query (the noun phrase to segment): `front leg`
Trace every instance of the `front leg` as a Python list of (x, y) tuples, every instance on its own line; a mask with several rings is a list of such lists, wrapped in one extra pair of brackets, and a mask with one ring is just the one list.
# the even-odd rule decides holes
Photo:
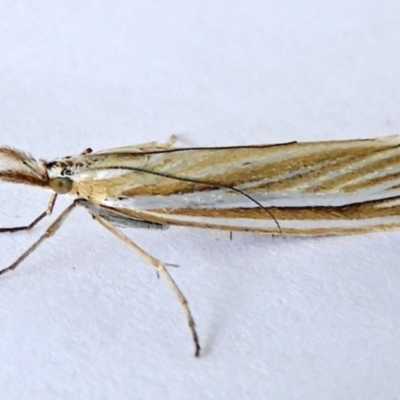
[(167, 141), (163, 142), (158, 142), (154, 141), (141, 144), (133, 146), (130, 146), (131, 149), (136, 151), (143, 152), (159, 151), (172, 149), (177, 140), (177, 136), (175, 135), (171, 135), (169, 139)]

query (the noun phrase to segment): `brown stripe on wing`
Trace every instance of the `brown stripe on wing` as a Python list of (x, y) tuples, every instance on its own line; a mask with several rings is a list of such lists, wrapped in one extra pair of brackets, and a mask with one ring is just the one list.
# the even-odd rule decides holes
[(167, 216), (172, 215), (214, 218), (226, 218), (231, 219), (240, 218), (262, 220), (275, 220), (279, 221), (292, 220), (304, 221), (309, 220), (313, 221), (322, 220), (360, 220), (364, 219), (394, 216), (400, 216), (400, 205), (385, 206), (396, 200), (400, 200), (400, 196), (391, 198), (371, 201), (340, 206), (318, 206), (296, 207), (269, 207), (265, 209), (259, 207), (253, 208), (207, 209), (191, 208), (167, 208), (150, 210), (150, 212)]
[[(245, 147), (213, 149), (174, 153), (164, 153), (153, 160), (150, 154), (149, 160), (142, 171), (136, 171), (132, 178), (135, 184), (132, 188), (127, 187), (122, 194), (127, 197), (137, 196), (181, 194), (210, 190), (210, 186), (239, 188), (244, 184), (244, 191), (249, 194), (271, 191), (279, 192), (296, 190), (301, 193), (327, 193), (337, 191), (352, 192), (375, 184), (367, 180), (353, 187), (344, 185), (361, 176), (400, 165), (400, 154), (393, 154), (393, 150), (398, 148), (398, 142), (389, 140), (373, 140), (339, 141), (307, 143), (295, 143), (283, 146), (249, 148)], [(374, 160), (376, 154), (381, 158)], [(334, 171), (337, 175), (329, 177)]]

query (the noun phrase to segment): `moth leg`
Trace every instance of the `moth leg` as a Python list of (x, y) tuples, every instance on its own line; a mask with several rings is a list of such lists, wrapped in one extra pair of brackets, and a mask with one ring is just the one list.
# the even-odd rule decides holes
[(33, 251), (37, 249), (42, 242), (46, 239), (49, 238), (55, 234), (65, 220), (72, 210), (78, 203), (75, 201), (69, 205), (56, 219), (46, 230), (42, 236), (35, 242), (13, 263), (8, 267), (0, 270), (0, 275), (17, 268), (23, 260), (25, 260)]
[(0, 228), (0, 233), (9, 232), (9, 233), (26, 230), (30, 230), (31, 229), (36, 225), (44, 218), (52, 213), (56, 201), (57, 195), (57, 193), (53, 193), (51, 196), (46, 208), (42, 213), (29, 224), (25, 226), (14, 227), (8, 228)]
[(94, 151), (90, 148), (87, 148), (81, 152), (80, 155), (87, 155), (92, 153)]
[(177, 136), (175, 135), (171, 135), (169, 139), (167, 141), (163, 142), (156, 142), (156, 141), (140, 144), (136, 146), (132, 146), (131, 148), (141, 152), (141, 151), (146, 152), (150, 151), (167, 150), (173, 147), (177, 140)]
[(187, 301), (185, 297), (167, 270), (166, 265), (146, 252), (111, 224), (99, 215), (95, 215), (94, 218), (102, 225), (126, 244), (145, 260), (154, 267), (159, 274), (163, 276), (177, 297), (181, 305), (189, 326), (192, 336), (195, 348), (195, 355), (197, 358), (200, 354), (200, 349), (199, 340), (194, 320)]

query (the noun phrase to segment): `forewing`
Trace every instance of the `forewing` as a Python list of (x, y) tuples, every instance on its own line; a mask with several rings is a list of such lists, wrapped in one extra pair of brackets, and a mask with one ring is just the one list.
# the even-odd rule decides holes
[[(115, 155), (115, 165), (104, 165), (103, 176), (96, 179), (92, 193), (103, 193), (100, 203), (135, 215), (139, 218), (164, 224), (207, 227), (222, 229), (257, 230), (274, 233), (305, 234), (353, 233), (370, 230), (387, 229), (399, 226), (397, 200), (400, 195), (400, 141), (398, 137), (385, 137), (380, 139), (281, 144), (277, 145), (218, 148), (175, 149), (137, 154), (119, 153)], [(115, 174), (119, 175), (117, 189), (111, 194), (111, 188), (115, 189)]]

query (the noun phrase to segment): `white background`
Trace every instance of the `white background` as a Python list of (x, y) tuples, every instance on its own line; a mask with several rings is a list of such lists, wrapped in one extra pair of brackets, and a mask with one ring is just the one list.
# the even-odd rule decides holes
[[(140, 259), (81, 210), (76, 210), (57, 234), (24, 262), (20, 269), (0, 279), (0, 395), (2, 399), (392, 399), (400, 399), (400, 273), (398, 232), (331, 238), (286, 238), (240, 233), (232, 235), (222, 232), (172, 228), (165, 232), (126, 231), (135, 240), (160, 259), (182, 266), (171, 271), (191, 303), (204, 351), (200, 360), (193, 357), (191, 339), (179, 306), (166, 284)], [(244, 145), (254, 143), (382, 136), (400, 133), (400, 2), (379, 0), (299, 1), (206, 1), (19, 1), (0, 1), (0, 143), (18, 147), (44, 159), (75, 154), (89, 146), (98, 149), (165, 139), (172, 133), (180, 134), (182, 146)], [(4, 184), (0, 186), (0, 226), (24, 224), (42, 212), (49, 194), (36, 189)], [(32, 232), (0, 235), (1, 268), (9, 265), (46, 227), (45, 221)], [(56, 209), (57, 214), (69, 201), (62, 198)]]

